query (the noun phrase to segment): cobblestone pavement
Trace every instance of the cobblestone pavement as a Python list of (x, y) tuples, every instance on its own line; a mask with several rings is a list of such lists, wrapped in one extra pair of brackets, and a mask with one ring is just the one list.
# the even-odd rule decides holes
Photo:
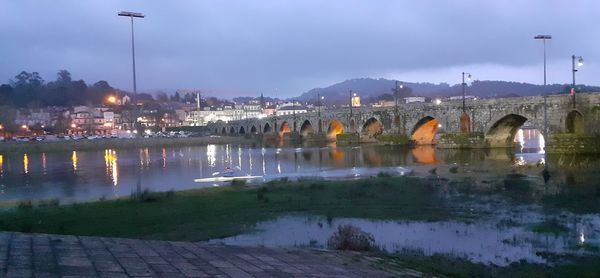
[(388, 277), (398, 275), (372, 269), (364, 264), (352, 262), (347, 256), (339, 255), (335, 252), (316, 252), (308, 250), (289, 250), (258, 247), (240, 247), (187, 242), (154, 241), (110, 238), (0, 232), (0, 277)]

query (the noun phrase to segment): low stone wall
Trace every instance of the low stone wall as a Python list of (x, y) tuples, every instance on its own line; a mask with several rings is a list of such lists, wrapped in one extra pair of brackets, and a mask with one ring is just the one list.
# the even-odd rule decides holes
[(482, 133), (446, 133), (441, 135), (437, 144), (437, 148), (444, 149), (464, 149), (485, 148), (487, 147), (485, 143), (484, 136)]
[(337, 145), (352, 145), (359, 144), (360, 142), (360, 137), (358, 133), (344, 133), (340, 134), (336, 134), (336, 141)]
[(550, 139), (546, 143), (546, 152), (553, 154), (600, 154), (600, 135), (586, 135), (570, 133), (558, 133), (550, 136)]
[(131, 148), (173, 146), (185, 146), (215, 144), (246, 143), (253, 142), (253, 139), (240, 136), (208, 136), (204, 137), (172, 138), (149, 138), (127, 139), (96, 139), (92, 140), (86, 139), (63, 141), (43, 141), (21, 142), (0, 142), (0, 152), (46, 152), (61, 151), (84, 150), (122, 149)]
[(378, 136), (377, 135), (376, 139), (380, 144), (387, 145), (408, 145), (410, 141), (410, 139), (407, 135), (401, 134), (382, 134)]

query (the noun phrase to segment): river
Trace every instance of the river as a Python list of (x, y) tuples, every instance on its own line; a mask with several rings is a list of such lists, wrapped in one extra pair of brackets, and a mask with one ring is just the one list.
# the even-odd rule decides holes
[[(289, 215), (259, 223), (248, 233), (214, 241), (228, 244), (245, 245), (326, 247), (328, 239), (339, 225), (352, 224), (373, 235), (378, 247), (389, 252), (417, 251), (426, 254), (449, 254), (488, 264), (505, 265), (522, 260), (535, 263), (545, 263), (547, 253), (582, 255), (598, 249), (600, 245), (600, 214), (596, 211), (573, 212), (568, 210), (546, 210), (538, 201), (545, 196), (563, 194), (567, 205), (577, 203), (579, 198), (598, 195), (600, 191), (596, 181), (600, 178), (600, 161), (597, 156), (566, 155), (546, 156), (543, 151), (543, 140), (538, 133), (525, 130), (516, 134), (516, 149), (468, 150), (444, 150), (429, 146), (414, 147), (366, 145), (341, 147), (336, 145), (271, 147), (235, 144), (156, 148), (36, 153), (0, 153), (0, 201), (12, 201), (46, 199), (58, 199), (62, 203), (81, 202), (128, 196), (138, 190), (165, 191), (229, 185), (226, 183), (196, 183), (193, 179), (213, 177), (214, 173), (230, 168), (241, 174), (262, 176), (266, 179), (316, 177), (327, 179), (351, 179), (375, 176), (382, 172), (451, 180), (467, 180), (471, 183), (486, 186), (504, 185), (491, 190), (503, 197), (497, 199), (481, 193), (481, 202), (466, 205), (488, 216), (473, 222), (447, 220), (434, 222), (383, 220), (352, 218), (331, 219), (315, 215)], [(529, 228), (540, 223), (549, 223), (559, 228), (559, 232), (554, 234), (540, 233)], [(136, 188), (137, 168), (141, 171), (141, 188)], [(545, 165), (550, 171), (550, 177), (541, 175)]]

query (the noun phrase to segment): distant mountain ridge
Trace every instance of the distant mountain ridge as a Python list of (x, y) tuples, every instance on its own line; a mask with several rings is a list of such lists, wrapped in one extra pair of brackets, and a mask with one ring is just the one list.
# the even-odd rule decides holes
[[(351, 90), (364, 98), (375, 98), (383, 94), (392, 93), (396, 80), (392, 80), (383, 78), (376, 79), (370, 78), (359, 78), (347, 80), (324, 88), (314, 88), (293, 99), (304, 101), (312, 101), (317, 99), (317, 95), (323, 96), (327, 99), (327, 103), (344, 103), (348, 102), (349, 95)], [(547, 94), (567, 93), (570, 89), (570, 84), (551, 84), (546, 86), (527, 83), (504, 81), (479, 81), (475, 80), (466, 89), (466, 94), (484, 98), (495, 97), (524, 96), (529, 96)], [(412, 94), (417, 96), (436, 97), (442, 97), (462, 95), (462, 88), (461, 84), (451, 85), (444, 83), (435, 84), (431, 83), (418, 83), (399, 81), (402, 85), (412, 89)], [(583, 85), (577, 84), (578, 91), (600, 91), (600, 87)]]

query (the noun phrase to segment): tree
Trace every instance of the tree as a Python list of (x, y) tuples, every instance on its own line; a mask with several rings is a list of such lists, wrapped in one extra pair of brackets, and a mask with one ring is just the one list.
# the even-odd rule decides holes
[(159, 92), (157, 95), (157, 100), (160, 102), (165, 103), (169, 101), (169, 98), (166, 93), (162, 92)]
[(394, 101), (395, 99), (393, 95), (389, 93), (385, 93), (383, 94), (378, 96), (377, 99), (377, 100), (382, 101)]
[(180, 92), (175, 92), (175, 94), (171, 97), (171, 101), (176, 102), (181, 102), (181, 97), (179, 93)]
[(392, 90), (394, 94), (394, 95), (397, 99), (401, 99), (407, 97), (413, 96), (411, 87), (405, 86), (398, 86), (400, 87), (394, 88)]
[(70, 84), (71, 82), (72, 81), (70, 72), (66, 70), (60, 70), (57, 74), (57, 78), (56, 82), (58, 83), (65, 84)]

